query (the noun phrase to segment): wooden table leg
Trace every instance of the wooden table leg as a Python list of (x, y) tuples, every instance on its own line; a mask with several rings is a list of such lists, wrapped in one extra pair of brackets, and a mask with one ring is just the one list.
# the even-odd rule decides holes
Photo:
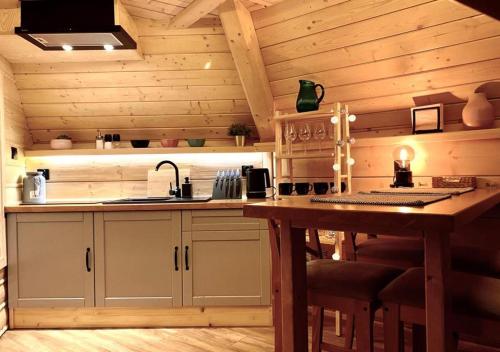
[(280, 237), (278, 225), (274, 220), (268, 220), (269, 230), (269, 234), (271, 254), (272, 264), (272, 301), (273, 321), (275, 336), (275, 352), (282, 352), (282, 330), (281, 321), (282, 317), (281, 300), (281, 290), (280, 245)]
[(453, 350), (453, 342), (450, 318), (451, 318), (451, 293), (448, 287), (448, 283), (450, 276), (450, 243), (449, 234), (438, 232), (426, 232), (424, 236), (425, 246), (425, 266), (426, 282), (425, 286), (426, 294), (426, 325), (427, 347), (427, 352), (449, 352)]
[(282, 309), (282, 351), (291, 352), (308, 352), (308, 337), (307, 294), (306, 269), (306, 262), (305, 229), (300, 229), (292, 228), (289, 221), (281, 221), (280, 242), (281, 282), (281, 289), (282, 295), (281, 299)]

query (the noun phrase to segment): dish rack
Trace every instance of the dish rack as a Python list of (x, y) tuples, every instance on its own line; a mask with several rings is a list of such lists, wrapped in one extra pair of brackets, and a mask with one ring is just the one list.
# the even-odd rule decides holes
[[(286, 178), (294, 183), (293, 161), (301, 159), (316, 159), (331, 158), (335, 185), (339, 191), (341, 182), (345, 182), (347, 192), (351, 192), (352, 188), (352, 166), (355, 162), (351, 155), (351, 145), (356, 141), (350, 135), (350, 122), (356, 121), (356, 116), (349, 113), (349, 108), (347, 104), (338, 103), (334, 103), (331, 108), (322, 110), (302, 113), (287, 114), (276, 111), (274, 116), (275, 126), (275, 150), (277, 165), (277, 183)], [(297, 125), (306, 124), (317, 124), (322, 122), (327, 130), (327, 136), (322, 140), (311, 143), (309, 141), (298, 143), (294, 140), (290, 141), (290, 137), (286, 137), (291, 124)]]

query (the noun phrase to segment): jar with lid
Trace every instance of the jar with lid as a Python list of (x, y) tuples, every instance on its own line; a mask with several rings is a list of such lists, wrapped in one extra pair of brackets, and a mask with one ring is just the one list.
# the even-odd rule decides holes
[(42, 172), (27, 172), (27, 175), (23, 179), (23, 203), (32, 204), (46, 204), (46, 180)]
[(120, 134), (113, 134), (112, 137), (112, 142), (113, 148), (119, 148), (120, 146), (121, 137)]
[(112, 135), (110, 134), (105, 134), (104, 141), (104, 149), (113, 149), (112, 140)]

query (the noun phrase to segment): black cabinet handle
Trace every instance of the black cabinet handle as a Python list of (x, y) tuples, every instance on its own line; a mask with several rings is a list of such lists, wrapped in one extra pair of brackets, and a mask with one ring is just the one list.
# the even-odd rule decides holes
[(189, 256), (188, 254), (189, 246), (185, 246), (185, 270), (188, 271), (189, 271)]
[(175, 271), (179, 271), (178, 262), (178, 248), (179, 250), (178, 246), (175, 247), (174, 256), (174, 261)]
[(85, 260), (86, 262), (86, 266), (87, 272), (91, 272), (91, 268), (90, 264), (91, 266), (90, 259), (90, 248), (87, 248), (86, 251), (86, 256)]

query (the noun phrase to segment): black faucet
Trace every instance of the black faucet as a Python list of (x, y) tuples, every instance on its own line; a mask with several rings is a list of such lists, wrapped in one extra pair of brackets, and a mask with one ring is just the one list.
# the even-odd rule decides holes
[(175, 195), (175, 197), (180, 198), (181, 196), (181, 191), (179, 182), (179, 171), (177, 165), (171, 161), (167, 160), (164, 160), (157, 164), (155, 170), (158, 171), (162, 165), (166, 164), (170, 164), (175, 170), (176, 183), (176, 187), (173, 191), (172, 186), (170, 183), (170, 187), (169, 194), (171, 195)]

